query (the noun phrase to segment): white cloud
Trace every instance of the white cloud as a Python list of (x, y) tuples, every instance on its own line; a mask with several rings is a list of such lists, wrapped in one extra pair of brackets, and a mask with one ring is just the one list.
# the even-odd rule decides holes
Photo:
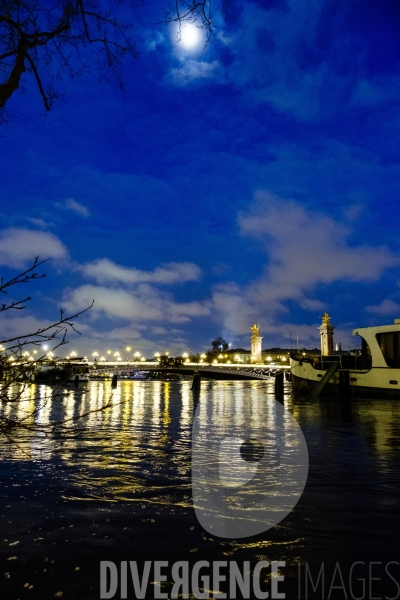
[(129, 344), (133, 341), (142, 339), (142, 335), (135, 326), (136, 325), (132, 324), (127, 326), (119, 327), (114, 328), (107, 332), (107, 339), (110, 340), (115, 341), (120, 345), (125, 344)]
[(65, 208), (74, 212), (80, 215), (81, 216), (86, 217), (90, 216), (90, 211), (82, 204), (71, 198), (66, 200), (65, 204)]
[(148, 34), (148, 38), (146, 41), (146, 46), (148, 50), (153, 51), (160, 45), (165, 43), (165, 37), (158, 31), (153, 31), (152, 29), (151, 34), (149, 31)]
[(119, 282), (127, 284), (133, 284), (145, 282), (164, 284), (170, 284), (179, 283), (187, 281), (197, 281), (201, 275), (201, 271), (198, 266), (193, 263), (185, 262), (180, 263), (176, 262), (168, 263), (161, 266), (152, 271), (144, 271), (134, 268), (130, 268), (119, 265), (106, 258), (102, 258), (78, 267), (85, 276), (93, 279), (99, 283), (114, 282)]
[[(1, 330), (1, 340), (4, 340), (18, 337), (23, 341), (25, 337), (43, 328), (51, 325), (59, 319), (59, 312), (54, 312), (54, 320), (44, 319), (39, 319), (35, 316), (31, 314), (27, 314), (23, 316), (18, 313), (9, 311), (6, 319), (2, 319)], [(84, 316), (79, 320), (74, 321), (77, 330), (81, 333), (89, 332), (90, 328), (83, 320)], [(62, 333), (59, 337), (49, 342), (42, 341), (47, 344), (49, 350), (58, 345), (62, 337)], [(70, 341), (77, 337), (76, 333), (70, 330), (66, 339)], [(34, 350), (32, 346), (27, 349)], [(28, 303), (26, 311), (30, 307)], [(34, 337), (31, 340), (39, 339)], [(40, 346), (36, 348), (40, 350)]]
[(15, 268), (20, 268), (33, 261), (37, 255), (42, 259), (50, 258), (58, 260), (67, 259), (68, 255), (67, 249), (55, 235), (47, 232), (31, 230), (23, 228), (10, 228), (0, 232), (0, 264)]
[(105, 314), (109, 316), (122, 318), (137, 322), (156, 321), (175, 323), (181, 323), (190, 321), (192, 317), (208, 315), (211, 310), (206, 303), (197, 302), (177, 303), (167, 295), (160, 292), (148, 284), (143, 283), (138, 285), (132, 292), (124, 289), (90, 285), (84, 285), (66, 293), (65, 304), (69, 310), (74, 311), (89, 306), (93, 299), (96, 301), (92, 310), (94, 314)]
[(174, 335), (179, 334), (180, 336), (183, 332), (182, 330), (174, 328), (169, 329), (169, 330), (164, 327), (160, 326), (155, 326), (151, 328), (151, 333), (154, 335), (170, 335), (170, 334)]
[(192, 59), (187, 59), (182, 61), (179, 67), (171, 69), (170, 76), (175, 85), (184, 86), (197, 80), (201, 80), (213, 78), (217, 76), (220, 70), (220, 64), (216, 59), (210, 63), (209, 62)]
[(73, 290), (66, 295), (65, 304), (69, 310), (73, 311), (82, 309), (91, 303), (94, 298), (95, 304), (92, 310), (94, 314), (101, 312), (116, 317), (120, 317), (132, 320), (147, 320), (162, 319), (162, 312), (158, 303), (154, 303), (154, 298), (148, 297), (147, 299), (140, 293), (134, 296), (129, 292), (123, 289), (90, 285), (83, 285)]
[(348, 240), (352, 231), (349, 227), (320, 212), (306, 208), (293, 200), (286, 200), (261, 191), (257, 196), (257, 201), (250, 213), (239, 217), (239, 224), (243, 233), (258, 238), (263, 244), (269, 255), (270, 261), (267, 272), (267, 279), (273, 287), (275, 296), (296, 297), (303, 291), (318, 283), (329, 283), (342, 279), (354, 281), (371, 281), (378, 280), (384, 270), (400, 264), (400, 258), (396, 256), (385, 247), (368, 245), (351, 246)]
[(151, 330), (154, 335), (164, 335), (168, 333), (168, 330), (164, 327), (160, 326), (156, 326), (151, 328), (153, 329)]
[(324, 311), (326, 308), (326, 304), (317, 299), (307, 298), (302, 298), (299, 300), (299, 304), (303, 309), (311, 311)]
[(392, 318), (400, 318), (400, 305), (392, 300), (390, 299), (384, 299), (380, 304), (367, 306), (365, 309), (367, 312), (385, 316), (386, 315), (394, 317)]
[(43, 229), (45, 229), (49, 227), (54, 227), (54, 224), (50, 222), (47, 222), (40, 218), (27, 217), (27, 220), (34, 225)]
[(240, 335), (249, 334), (249, 323), (259, 322), (270, 332), (284, 331), (280, 316), (288, 311), (287, 301), (293, 301), (307, 311), (325, 310), (325, 304), (313, 296), (317, 285), (327, 285), (343, 280), (354, 282), (376, 282), (385, 270), (400, 264), (400, 258), (385, 247), (366, 244), (355, 246), (350, 243), (351, 228), (318, 211), (306, 208), (298, 202), (277, 197), (265, 192), (259, 192), (253, 205), (248, 213), (239, 215), (239, 223), (242, 233), (259, 241), (266, 255), (264, 269), (258, 280), (243, 288), (231, 283), (216, 287), (213, 294), (213, 305), (215, 313), (220, 315), (227, 330)]

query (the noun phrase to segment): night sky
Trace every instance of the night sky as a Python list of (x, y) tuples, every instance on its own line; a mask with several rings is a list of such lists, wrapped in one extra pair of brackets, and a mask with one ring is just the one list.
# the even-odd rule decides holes
[[(204, 39), (192, 49), (190, 34), (177, 44), (174, 29), (162, 23), (162, 3), (155, 0), (136, 7), (132, 32), (140, 56), (127, 59), (124, 64), (125, 92), (115, 82), (99, 84), (97, 71), (54, 82), (63, 93), (46, 116), (38, 90), (30, 77), (7, 105), (14, 117), (1, 130), (0, 264), (4, 278), (27, 266), (34, 256), (52, 259), (43, 269), (48, 277), (28, 285), (32, 301), (27, 309), (2, 320), (2, 335), (28, 332), (37, 325), (57, 320), (60, 307), (73, 312), (95, 301), (94, 307), (78, 320), (82, 336), (72, 335), (68, 349), (84, 353), (121, 350), (127, 345), (147, 355), (168, 350), (171, 354), (208, 349), (212, 340), (221, 335), (234, 347), (250, 348), (250, 324), (259, 323), (264, 347), (290, 347), (290, 336), (302, 346), (318, 347), (321, 314), (328, 310), (343, 350), (359, 343), (351, 334), (352, 327), (390, 323), (400, 316), (399, 194), (400, 190), (400, 5), (396, 0), (330, 1), (316, 0), (230, 1), (227, 17), (214, 7), (215, 40), (204, 49)], [(13, 290), (16, 299), (27, 290)]]

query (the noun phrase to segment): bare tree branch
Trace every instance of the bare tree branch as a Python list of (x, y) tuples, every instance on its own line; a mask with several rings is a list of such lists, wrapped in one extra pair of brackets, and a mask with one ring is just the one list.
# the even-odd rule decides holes
[[(108, 79), (106, 75), (109, 69), (122, 87), (122, 66), (121, 57), (128, 55), (137, 58), (137, 50), (126, 33), (132, 28), (132, 22), (125, 22), (111, 13), (117, 11), (117, 6), (110, 3), (111, 10), (104, 9), (94, 0), (55, 0), (52, 8), (45, 8), (41, 3), (30, 0), (0, 0), (0, 109), (4, 108), (14, 92), (19, 88), (29, 74), (33, 74), (46, 110), (50, 110), (53, 99), (59, 95), (52, 88), (53, 79), (60, 77), (63, 71), (67, 70), (71, 76), (90, 70), (91, 58), (95, 53), (98, 58), (97, 67), (102, 73), (101, 78)], [(132, 5), (128, 5), (126, 14), (133, 13)], [(87, 51), (93, 45), (94, 52)]]
[[(59, 318), (54, 322), (39, 328), (32, 332), (27, 332), (23, 335), (6, 337), (0, 341), (0, 403), (21, 402), (27, 388), (32, 385), (39, 366), (48, 355), (39, 354), (36, 358), (28, 353), (28, 349), (42, 347), (44, 342), (53, 343), (51, 354), (60, 347), (68, 343), (67, 335), (70, 330), (79, 334), (74, 321), (93, 306), (93, 301), (90, 306), (71, 315), (65, 316), (65, 311), (60, 309)], [(32, 425), (28, 423), (40, 410), (43, 405), (41, 398), (36, 395), (35, 400), (36, 405), (34, 409), (30, 409), (24, 417), (18, 419), (8, 417), (0, 413), (0, 434), (3, 433), (10, 441), (14, 442), (11, 433), (23, 429), (34, 429), (41, 432), (44, 426), (36, 424)], [(37, 272), (37, 268), (47, 262), (36, 257), (32, 265), (22, 272), (8, 280), (0, 279), (0, 291), (7, 295), (9, 288), (46, 276)], [(1, 304), (0, 313), (11, 309), (20, 310), (24, 309), (26, 304), (31, 298), (27, 297), (22, 300), (15, 300)], [(64, 393), (60, 387), (52, 392), (52, 398), (58, 397)]]

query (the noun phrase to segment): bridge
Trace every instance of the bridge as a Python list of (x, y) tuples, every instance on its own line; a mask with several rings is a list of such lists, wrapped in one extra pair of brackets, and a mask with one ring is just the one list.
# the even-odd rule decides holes
[(246, 365), (237, 366), (224, 364), (218, 365), (204, 365), (192, 363), (188, 365), (185, 364), (179, 367), (174, 365), (161, 367), (156, 362), (147, 362), (105, 363), (88, 363), (93, 368), (100, 371), (111, 370), (118, 375), (140, 371), (163, 373), (171, 373), (191, 375), (198, 375), (202, 377), (210, 379), (229, 380), (273, 380), (278, 373), (290, 373), (290, 365)]

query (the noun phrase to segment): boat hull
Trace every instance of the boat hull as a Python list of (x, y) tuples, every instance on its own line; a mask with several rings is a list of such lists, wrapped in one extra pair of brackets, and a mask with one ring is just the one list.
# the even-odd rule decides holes
[[(338, 369), (332, 376), (326, 384), (320, 395), (329, 396), (363, 398), (385, 398), (400, 399), (400, 369), (387, 367), (379, 368), (366, 369)], [(314, 367), (311, 361), (299, 361), (291, 358), (291, 376), (292, 386), (294, 394), (310, 396), (327, 371)]]
[(51, 369), (49, 370), (41, 371), (36, 374), (34, 379), (36, 383), (54, 383), (56, 384), (76, 382), (87, 382), (88, 378), (87, 374), (83, 373), (78, 374), (74, 373), (69, 370), (61, 369)]

